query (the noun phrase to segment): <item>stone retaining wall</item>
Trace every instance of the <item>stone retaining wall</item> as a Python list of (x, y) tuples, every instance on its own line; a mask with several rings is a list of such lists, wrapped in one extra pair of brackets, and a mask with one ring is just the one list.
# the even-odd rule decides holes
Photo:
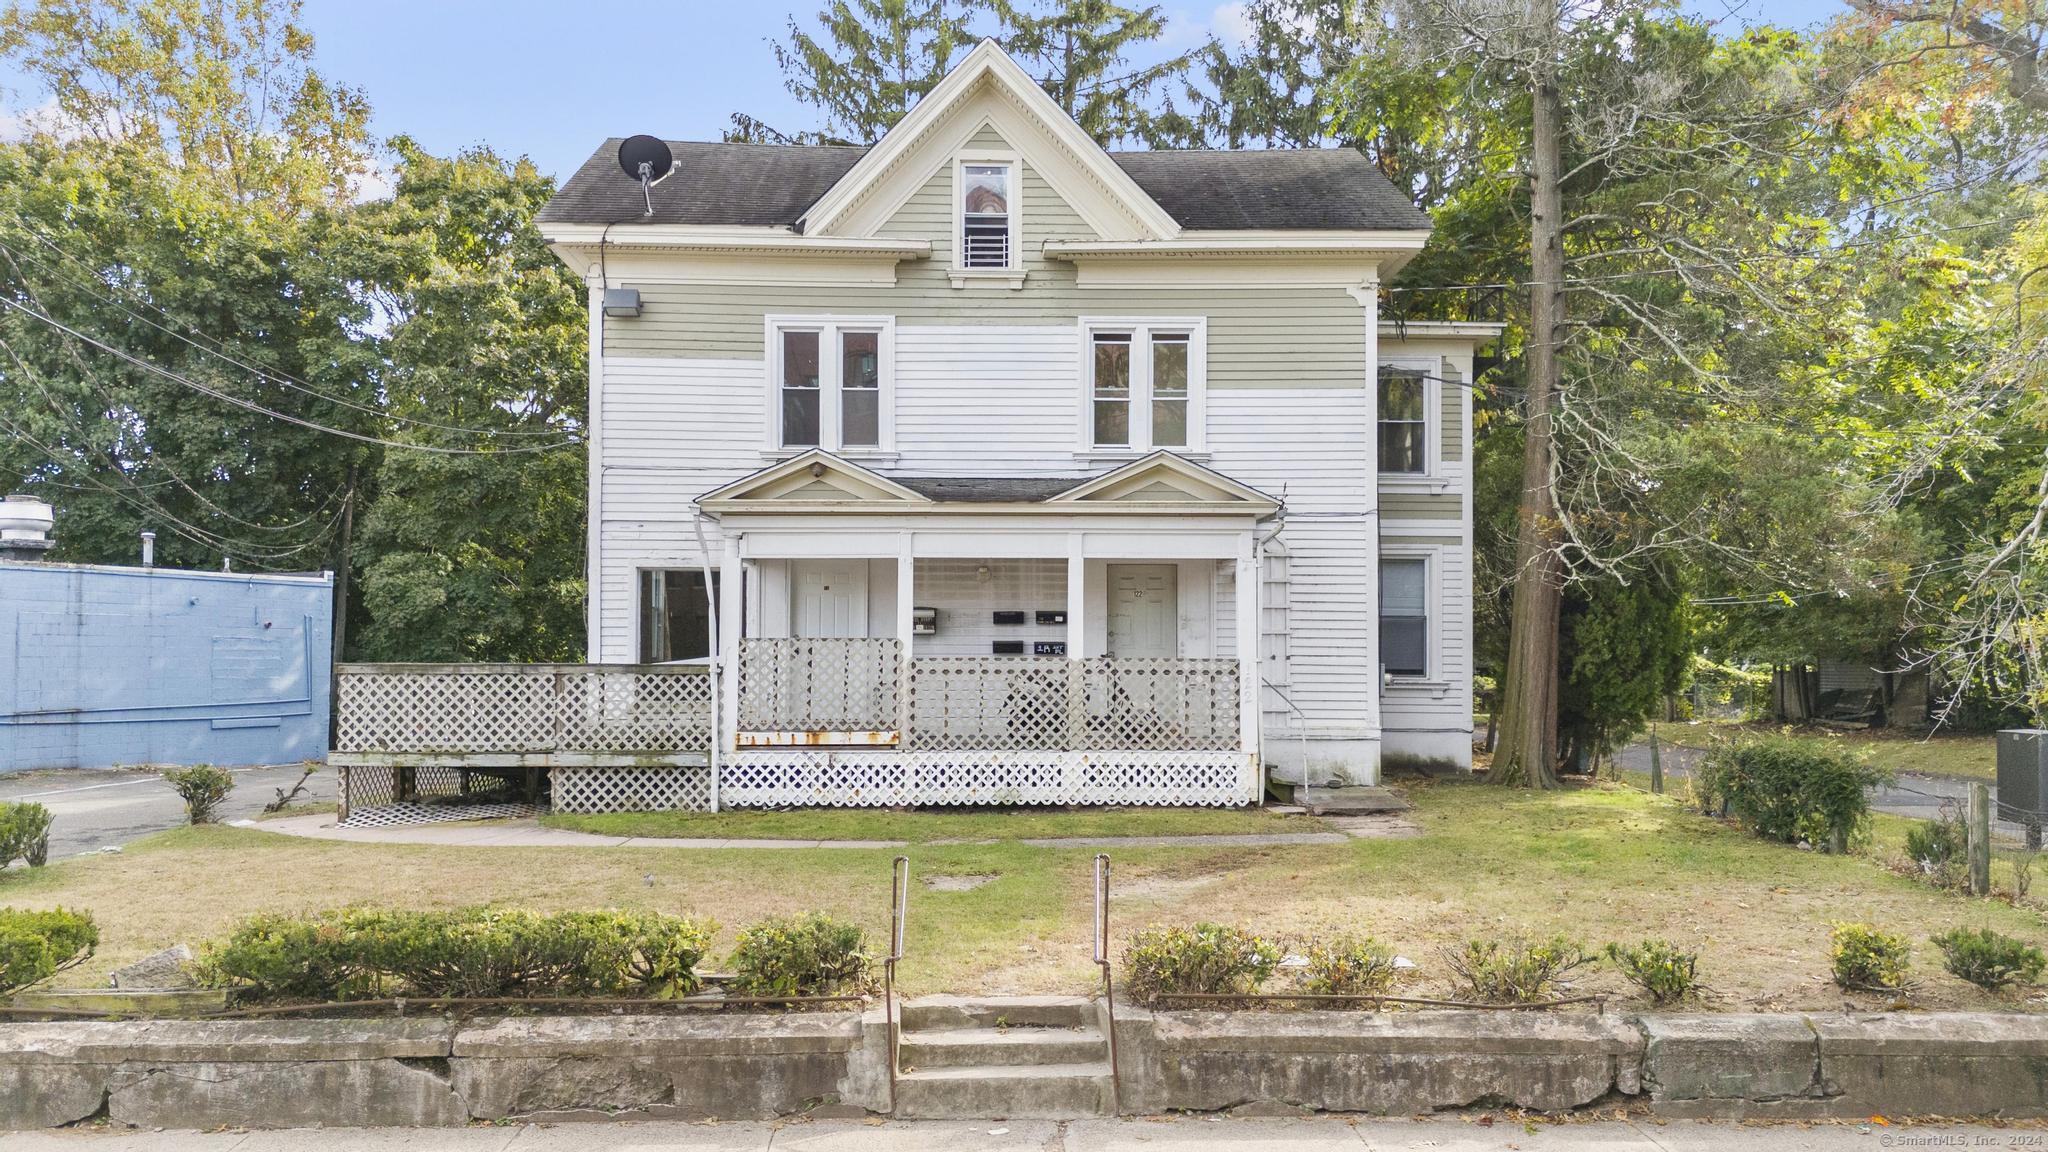
[[(1122, 1100), (1125, 1112), (1205, 1111), (1266, 1102), (1322, 1110), (1403, 1114), (1480, 1104), (1560, 1111), (1602, 1102), (1646, 1101), (1656, 1115), (1807, 1118), (1910, 1114), (2048, 1116), (2048, 1017), (1988, 1014), (1602, 1016), (1586, 1013), (1151, 1012), (1125, 1008), (1116, 1021)], [(778, 1015), (541, 1017), (463, 1024), (439, 1020), (158, 1021), (0, 1024), (0, 1129), (56, 1127), (102, 1116), (113, 1124), (173, 1128), (339, 1125), (449, 1126), (516, 1116), (544, 1118), (762, 1117), (830, 1106), (882, 1112), (889, 1108), (886, 1026), (879, 1010)]]

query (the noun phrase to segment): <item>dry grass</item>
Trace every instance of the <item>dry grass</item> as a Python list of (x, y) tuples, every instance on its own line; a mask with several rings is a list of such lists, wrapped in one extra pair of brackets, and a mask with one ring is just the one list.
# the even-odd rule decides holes
[[(1851, 1000), (1827, 981), (1828, 922), (1855, 918), (1905, 933), (1915, 941), (1916, 1002), (1931, 1007), (2048, 1008), (2037, 1000), (1989, 996), (1941, 972), (1927, 935), (1952, 927), (1985, 925), (2041, 944), (2045, 925), (2039, 911), (1949, 895), (1887, 872), (1870, 858), (1824, 856), (1764, 843), (1685, 810), (1676, 802), (1620, 788), (1528, 795), (1467, 784), (1412, 785), (1422, 837), (1324, 846), (1152, 849), (1116, 853), (1115, 931), (1121, 939), (1147, 922), (1222, 921), (1293, 939), (1333, 925), (1373, 934), (1421, 964), (1410, 990), (1446, 991), (1441, 950), (1474, 936), (1572, 934), (1590, 945), (1655, 936), (1701, 951), (1700, 971), (1720, 1008), (1839, 1008)], [(721, 950), (740, 926), (766, 915), (818, 908), (860, 920), (879, 942), (887, 917), (888, 851), (443, 848), (316, 843), (248, 829), (204, 828), (167, 833), (111, 855), (0, 875), (0, 900), (17, 905), (90, 907), (106, 933), (102, 955), (69, 977), (80, 984), (127, 960), (176, 941), (202, 942), (250, 911), (307, 909), (359, 902), (422, 907), (499, 900), (543, 909), (618, 905), (709, 915), (722, 922)], [(1086, 991), (1095, 976), (1089, 961), (1089, 851), (995, 843), (912, 848), (917, 875), (994, 875), (998, 879), (968, 891), (914, 890), (904, 983), (908, 991)], [(1623, 990), (1604, 968), (1580, 981), (1580, 988)]]

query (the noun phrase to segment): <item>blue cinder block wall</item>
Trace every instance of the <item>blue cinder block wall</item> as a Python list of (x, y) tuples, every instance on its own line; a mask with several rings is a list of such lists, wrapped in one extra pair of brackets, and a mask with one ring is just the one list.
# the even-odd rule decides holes
[(328, 744), (332, 578), (0, 561), (0, 773), (46, 768), (85, 768), (140, 764), (272, 764), (324, 758)]

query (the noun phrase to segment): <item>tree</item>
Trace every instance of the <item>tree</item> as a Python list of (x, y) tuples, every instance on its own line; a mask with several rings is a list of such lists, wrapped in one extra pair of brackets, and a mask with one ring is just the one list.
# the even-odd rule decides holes
[(587, 295), (576, 277), (549, 252), (532, 221), (555, 187), (526, 160), (507, 161), (482, 148), (442, 160), (401, 137), (393, 143), (401, 161), (393, 199), (364, 209), (366, 229), (388, 241), (368, 282), (390, 322), (385, 383), (391, 414), (412, 421), (393, 434), (406, 443), (465, 446), (483, 440), (489, 451), (458, 455), (387, 451), (376, 474), (377, 497), (365, 515), (361, 586), (367, 619), (354, 649), (369, 660), (574, 661), (583, 652), (585, 453), (579, 441), (587, 413)]
[(1094, 139), (1105, 146), (1130, 140), (1151, 144), (1181, 142), (1188, 134), (1191, 124), (1169, 104), (1154, 107), (1155, 93), (1188, 71), (1205, 49), (1195, 48), (1150, 65), (1133, 65), (1127, 57), (1132, 48), (1159, 40), (1168, 27), (1161, 4), (1135, 8), (1099, 0), (990, 0), (1005, 48), (1038, 79), (1045, 92)]
[(735, 112), (727, 140), (761, 143), (875, 143), (949, 72), (954, 54), (972, 42), (969, 4), (959, 0), (834, 0), (818, 14), (822, 35), (815, 35), (792, 20), (788, 24), (788, 42), (772, 46), (787, 91), (821, 115), (821, 128), (791, 133), (776, 130), (755, 117)]

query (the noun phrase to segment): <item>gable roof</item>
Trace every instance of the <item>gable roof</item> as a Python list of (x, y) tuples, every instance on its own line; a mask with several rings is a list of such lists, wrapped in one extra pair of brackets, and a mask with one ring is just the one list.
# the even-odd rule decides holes
[(697, 497), (699, 506), (715, 514), (733, 510), (810, 512), (825, 504), (837, 511), (939, 512), (957, 504), (1000, 505), (1002, 510), (1027, 511), (1034, 505), (1050, 512), (1093, 510), (1117, 512), (1119, 505), (1137, 510), (1154, 509), (1159, 505), (1204, 505), (1210, 512), (1235, 507), (1261, 516), (1280, 507), (1278, 500), (1219, 472), (1162, 449), (1095, 475), (1082, 477), (886, 476), (822, 449), (809, 449), (787, 460), (770, 465)]
[[(1366, 157), (1352, 149), (1315, 150), (1109, 152), (1109, 157), (1186, 230), (1414, 230), (1431, 228), (1431, 222)], [(680, 168), (653, 189), (655, 216), (646, 218), (639, 184), (623, 175), (615, 159), (619, 138), (608, 139), (557, 192), (537, 216), (541, 223), (607, 224), (620, 223), (790, 227), (869, 150), (863, 147), (824, 145), (772, 145), (670, 142)]]

